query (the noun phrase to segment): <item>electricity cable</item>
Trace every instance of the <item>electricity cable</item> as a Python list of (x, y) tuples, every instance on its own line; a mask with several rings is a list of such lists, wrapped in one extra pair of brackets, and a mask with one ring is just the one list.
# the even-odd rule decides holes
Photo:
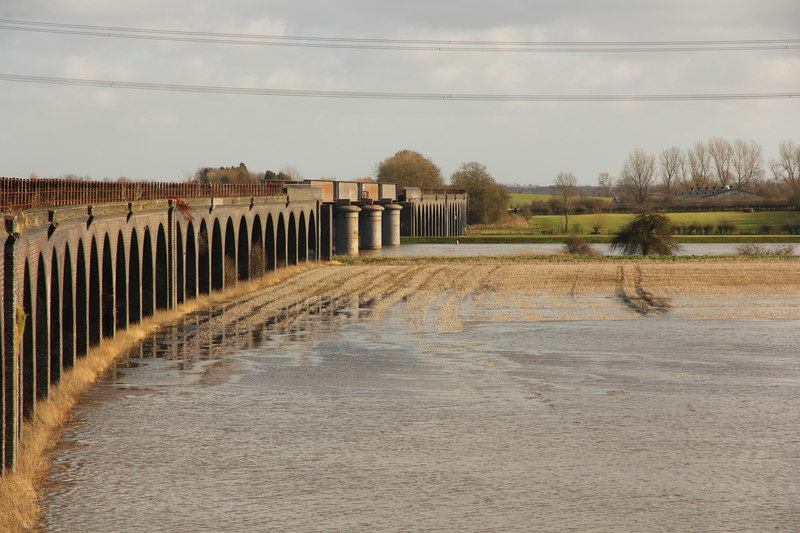
[(782, 50), (800, 50), (800, 39), (683, 40), (663, 41), (513, 41), (467, 40), (404, 39), (270, 35), (260, 34), (230, 33), (120, 27), (30, 21), (9, 19), (0, 19), (0, 30), (17, 31), (99, 37), (216, 44), (375, 50), (483, 52), (556, 52), (560, 53), (689, 52)]
[(21, 83), (51, 84), (104, 88), (197, 93), (266, 96), (385, 100), (469, 101), (482, 102), (625, 102), (759, 100), (791, 99), (800, 97), (800, 92), (709, 93), (665, 94), (596, 94), (592, 95), (544, 94), (479, 94), (345, 91), (256, 88), (240, 87), (135, 82), (23, 75), (0, 73), (0, 80)]

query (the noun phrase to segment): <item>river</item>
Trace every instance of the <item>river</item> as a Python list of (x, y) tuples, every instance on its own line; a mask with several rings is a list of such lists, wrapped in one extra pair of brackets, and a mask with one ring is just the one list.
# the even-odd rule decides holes
[[(465, 244), (412, 244), (395, 247), (388, 247), (372, 251), (361, 251), (362, 255), (377, 257), (449, 256), (455, 257), (494, 256), (524, 256), (553, 255), (563, 253), (564, 249), (564, 244)], [(743, 244), (731, 243), (685, 243), (680, 245), (675, 255), (684, 256), (711, 256), (736, 255)], [(591, 244), (592, 250), (601, 255), (621, 255), (620, 251), (612, 250), (609, 244), (601, 243)], [(794, 243), (778, 244), (763, 243), (758, 246), (768, 249), (787, 247), (794, 247), (791, 255), (800, 255), (800, 245)]]
[[(487, 275), (468, 289), (457, 272), (434, 294), (423, 285), (391, 298), (386, 292), (309, 299), (260, 318), (253, 312), (234, 317), (238, 303), (195, 315), (147, 340), (96, 386), (81, 405), (56, 454), (47, 494), (43, 499), (45, 531), (585, 531), (797, 530), (800, 526), (800, 364), (797, 290), (779, 300), (676, 296), (665, 312), (643, 315), (612, 294), (531, 292), (472, 289), (493, 283)], [(782, 305), (775, 319), (753, 319), (737, 308)], [(372, 269), (370, 285), (386, 287), (399, 273)], [(711, 308), (735, 318), (706, 318)], [(437, 277), (437, 269), (417, 273), (427, 281)]]

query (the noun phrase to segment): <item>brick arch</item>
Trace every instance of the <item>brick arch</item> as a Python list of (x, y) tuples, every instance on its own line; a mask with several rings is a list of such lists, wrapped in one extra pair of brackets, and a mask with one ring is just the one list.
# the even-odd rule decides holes
[(139, 243), (139, 239), (135, 227), (131, 233), (129, 252), (128, 287), (128, 311), (127, 315), (129, 324), (137, 323), (141, 321), (142, 316), (141, 295), (142, 297), (141, 278), (141, 267)]
[(187, 300), (191, 298), (196, 298), (198, 294), (198, 263), (196, 239), (194, 225), (190, 220), (187, 226), (186, 234), (185, 287), (185, 297)]
[(153, 243), (150, 230), (147, 226), (144, 232), (141, 256), (142, 256), (141, 289), (142, 296), (141, 301), (141, 318), (152, 316), (155, 311), (154, 265)]
[(237, 245), (237, 266), (238, 280), (242, 281), (250, 278), (250, 242), (246, 216), (242, 215), (239, 222)]
[(159, 224), (157, 232), (157, 236), (155, 260), (155, 282), (156, 308), (160, 310), (164, 310), (169, 308), (169, 289), (170, 271), (169, 267), (167, 246), (165, 233), (163, 225)]
[(82, 239), (78, 243), (76, 263), (75, 305), (75, 327), (76, 357), (84, 356), (88, 351), (89, 344), (88, 329), (88, 293), (87, 264), (85, 256), (85, 245)]
[(271, 271), (277, 269), (276, 252), (276, 230), (272, 215), (268, 213), (265, 234), (265, 263), (266, 269)]
[(91, 347), (98, 345), (101, 341), (102, 335), (102, 295), (100, 261), (96, 238), (94, 235), (90, 243), (89, 274), (89, 345)]
[(232, 217), (228, 216), (225, 228), (224, 241), (225, 268), (224, 269), (224, 288), (235, 285), (238, 278), (238, 272), (236, 266), (237, 255), (236, 254), (236, 234)]
[(56, 249), (53, 248), (50, 264), (50, 290), (49, 313), (49, 352), (50, 358), (49, 365), (50, 383), (54, 383), (61, 379), (63, 365), (62, 360), (61, 329), (61, 292), (59, 280), (59, 257)]
[(222, 236), (219, 219), (215, 218), (213, 224), (211, 243), (211, 255), (210, 259), (211, 263), (210, 267), (211, 275), (211, 290), (222, 290), (224, 286), (224, 257), (222, 243)]
[(175, 297), (177, 303), (185, 303), (185, 263), (184, 250), (183, 235), (181, 230), (181, 226), (178, 222), (175, 229), (176, 241), (176, 258), (175, 262), (176, 270), (176, 278)]
[(75, 305), (72, 261), (71, 252), (68, 242), (64, 249), (63, 270), (62, 296), (61, 300), (62, 308), (61, 324), (62, 326), (61, 338), (62, 350), (62, 368), (68, 368), (74, 366), (75, 360)]
[(208, 228), (205, 220), (203, 220), (200, 225), (198, 232), (197, 244), (198, 268), (198, 294), (209, 294), (211, 286), (211, 249)]
[(263, 225), (260, 217), (257, 213), (253, 220), (250, 244), (249, 271), (249, 278), (256, 278), (262, 276), (265, 271), (265, 256), (263, 232)]
[(308, 240), (305, 216), (305, 213), (301, 211), (299, 217), (297, 237), (298, 237), (297, 251), (298, 261), (306, 261), (308, 257)]
[(112, 247), (108, 233), (104, 238), (102, 256), (102, 294), (101, 298), (102, 306), (102, 337), (113, 337), (115, 334), (115, 301), (114, 278), (114, 269), (111, 249)]
[(287, 260), (288, 264), (296, 265), (298, 262), (298, 242), (296, 222), (294, 212), (290, 212), (289, 216), (288, 233), (287, 239), (288, 247), (288, 256)]
[(307, 254), (307, 259), (312, 261), (317, 259), (317, 231), (315, 215), (313, 209), (309, 214), (307, 247), (308, 251)]
[(29, 260), (26, 258), (23, 277), (23, 309), (26, 315), (26, 320), (22, 336), (22, 362), (21, 366), (22, 406), (24, 415), (29, 417), (35, 414), (36, 398), (36, 357), (34, 341), (34, 312), (31, 276)]
[(50, 374), (49, 370), (50, 366), (49, 341), (50, 334), (49, 327), (49, 316), (48, 303), (49, 299), (47, 277), (47, 271), (43, 254), (39, 253), (36, 280), (36, 293), (34, 322), (35, 326), (34, 335), (35, 354), (36, 398), (46, 398), (49, 394)]
[(287, 243), (286, 222), (285, 224), (283, 213), (279, 213), (276, 235), (276, 268), (286, 267), (287, 263)]
[(128, 286), (127, 279), (125, 242), (121, 229), (118, 234), (117, 241), (115, 263), (115, 298), (116, 330), (126, 329), (128, 325)]

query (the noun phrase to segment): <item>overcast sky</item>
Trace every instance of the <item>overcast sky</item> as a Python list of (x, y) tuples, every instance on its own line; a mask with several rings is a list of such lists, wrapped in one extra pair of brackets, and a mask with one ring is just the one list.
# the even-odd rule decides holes
[[(789, 137), (800, 143), (800, 99), (653, 101), (484, 101), (348, 98), (185, 92), (185, 86), (318, 91), (450, 95), (637, 95), (773, 93), (800, 93), (800, 50), (670, 51), (583, 52), (376, 50), (325, 47), (298, 47), (186, 42), (61, 34), (70, 25), (223, 33), (338, 38), (544, 42), (732, 41), (800, 38), (800, 0), (553, 0), (549, 1), (499, 0), (337, 0), (181, 1), (159, 0), (2, 0), (0, 6), (0, 84), (0, 175), (17, 177), (77, 175), (89, 177), (182, 180), (202, 166), (231, 166), (244, 162), (253, 172), (294, 167), (306, 178), (350, 179), (374, 175), (376, 163), (403, 149), (419, 151), (439, 166), (446, 180), (464, 162), (484, 163), (499, 183), (548, 185), (560, 171), (574, 173), (581, 184), (596, 184), (600, 171), (617, 176), (625, 158), (637, 147), (654, 154), (673, 145), (685, 148), (713, 136), (758, 141), (768, 159), (776, 156), (778, 143)], [(37, 83), (44, 77), (169, 85), (177, 91)], [(6, 21), (53, 22), (49, 32), (18, 30), (32, 27)], [(30, 76), (27, 83), (8, 76)]]

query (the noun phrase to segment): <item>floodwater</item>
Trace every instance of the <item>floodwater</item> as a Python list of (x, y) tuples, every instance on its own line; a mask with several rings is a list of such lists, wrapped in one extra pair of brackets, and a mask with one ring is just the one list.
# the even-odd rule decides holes
[[(702, 319), (713, 300), (675, 297), (658, 313), (640, 314), (613, 295), (524, 296), (540, 318), (519, 311), (523, 303), (477, 291), (465, 292), (456, 302), (457, 324), (443, 316), (453, 310), (443, 303), (454, 295), (445, 289), (420, 304), (417, 293), (393, 299), (381, 294), (313, 298), (261, 317), (252, 312), (230, 323), (246, 323), (246, 329), (216, 328), (210, 336), (201, 333), (235, 311), (237, 303), (190, 319), (147, 340), (91, 391), (56, 454), (48, 492), (43, 499), (45, 531), (795, 531), (800, 529), (800, 323), (797, 319)], [(792, 295), (782, 303), (788, 308), (800, 306), (800, 299)], [(387, 268), (386, 280), (398, 275)]]
[[(377, 250), (361, 251), (360, 256), (377, 257), (449, 256), (458, 257), (491, 256), (522, 256), (553, 255), (563, 253), (564, 249), (564, 244), (410, 244), (397, 247), (387, 247)], [(741, 244), (729, 243), (682, 243), (674, 255), (685, 256), (701, 256), (736, 255)], [(610, 245), (605, 243), (598, 243), (590, 245), (599, 255), (620, 255), (619, 251), (612, 250)], [(764, 248), (771, 249), (776, 247), (791, 246), (793, 244), (772, 244), (766, 243), (758, 245)], [(795, 244), (792, 255), (800, 255), (800, 245)]]

